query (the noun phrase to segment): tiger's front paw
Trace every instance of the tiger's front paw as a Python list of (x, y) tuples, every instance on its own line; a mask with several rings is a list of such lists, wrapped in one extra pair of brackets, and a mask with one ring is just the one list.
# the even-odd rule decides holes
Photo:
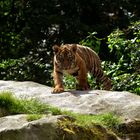
[(62, 87), (55, 87), (52, 92), (53, 93), (59, 93), (64, 92), (64, 88)]

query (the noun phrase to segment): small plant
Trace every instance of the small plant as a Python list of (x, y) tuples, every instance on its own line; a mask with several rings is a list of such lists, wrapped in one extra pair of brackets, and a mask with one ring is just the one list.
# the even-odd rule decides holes
[(40, 119), (44, 116), (43, 115), (37, 114), (30, 114), (28, 115), (27, 115), (26, 119), (28, 120), (26, 121), (30, 121), (28, 122)]
[(5, 110), (10, 111), (11, 110), (11, 106), (12, 107), (16, 104), (17, 100), (17, 99), (12, 96), (11, 92), (5, 91), (6, 92), (1, 92), (0, 95), (0, 108), (4, 108)]

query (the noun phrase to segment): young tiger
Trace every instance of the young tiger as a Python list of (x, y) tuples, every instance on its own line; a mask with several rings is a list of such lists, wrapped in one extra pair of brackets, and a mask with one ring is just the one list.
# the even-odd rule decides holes
[(80, 45), (76, 44), (64, 44), (66, 45), (56, 46), (58, 45), (53, 46), (54, 56), (54, 79), (55, 89), (54, 87), (53, 93), (57, 93), (62, 92), (64, 91), (63, 80), (63, 74), (66, 73), (75, 76), (78, 82), (78, 87), (83, 90), (87, 90), (89, 89), (89, 85), (87, 81), (87, 73), (90, 72), (96, 79), (96, 83), (99, 84), (99, 82), (103, 84), (103, 88), (106, 90), (110, 90), (111, 88), (111, 81), (104, 73), (101, 67), (101, 62), (99, 56), (91, 49), (85, 46)]

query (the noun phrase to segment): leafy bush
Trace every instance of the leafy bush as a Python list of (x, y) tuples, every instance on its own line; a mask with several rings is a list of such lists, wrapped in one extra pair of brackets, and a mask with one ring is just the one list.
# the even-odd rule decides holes
[(36, 59), (32, 57), (34, 56), (27, 56), (29, 57), (25, 57), (17, 59), (12, 59), (2, 60), (0, 63), (0, 79), (7, 80), (16, 80), (23, 81), (28, 80), (38, 82), (44, 84), (51, 85), (51, 70), (51, 66), (50, 64), (46, 64), (41, 58)]
[[(63, 84), (64, 82), (65, 89), (78, 89), (78, 82), (75, 77), (74, 77), (70, 75), (65, 75), (63, 79)], [(90, 89), (97, 89), (97, 84), (96, 86), (95, 78), (89, 73), (88, 73), (87, 77), (89, 85), (90, 85)]]
[(87, 46), (94, 50), (96, 53), (99, 53), (101, 41), (101, 39), (100, 39), (95, 36), (97, 33), (95, 32), (91, 33), (89, 33), (89, 35), (84, 39), (79, 42), (79, 44), (84, 45), (82, 46)]
[(108, 47), (109, 47), (112, 54), (113, 57), (114, 55), (114, 61), (110, 62), (103, 62), (103, 67), (112, 78), (113, 84), (113, 90), (117, 90), (121, 91), (124, 90), (134, 92), (140, 95), (139, 88), (140, 90), (140, 44), (139, 46), (140, 40), (140, 22), (135, 22), (137, 23), (132, 23), (132, 25), (128, 27), (128, 29), (124, 31), (122, 31), (118, 29), (111, 33), (108, 37)]

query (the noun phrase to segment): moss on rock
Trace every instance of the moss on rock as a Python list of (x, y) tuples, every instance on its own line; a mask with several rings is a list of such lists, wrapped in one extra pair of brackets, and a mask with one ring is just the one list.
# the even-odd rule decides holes
[(58, 121), (58, 128), (57, 132), (60, 138), (62, 138), (64, 140), (118, 140), (118, 137), (112, 132), (108, 130), (102, 126), (97, 124), (93, 124), (89, 126), (82, 126), (75, 123), (75, 120), (67, 118), (65, 118)]

